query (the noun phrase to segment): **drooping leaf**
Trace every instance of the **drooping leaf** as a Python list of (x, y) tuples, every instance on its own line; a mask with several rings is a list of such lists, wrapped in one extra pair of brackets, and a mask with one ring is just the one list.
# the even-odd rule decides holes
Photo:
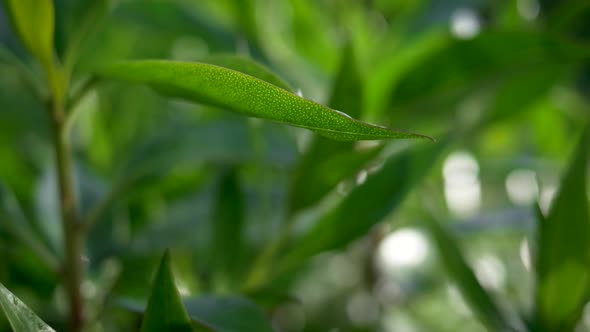
[(588, 154), (590, 150), (590, 128), (586, 128), (578, 145), (571, 163), (561, 182), (560, 188), (546, 217), (539, 216), (537, 269), (536, 324), (543, 327), (543, 331), (569, 331), (573, 329), (581, 314), (585, 304), (588, 299), (587, 295), (590, 287), (590, 222), (588, 201), (586, 185), (587, 179)]
[(104, 77), (148, 84), (154, 87), (160, 92), (173, 97), (180, 97), (238, 112), (248, 116), (262, 118), (309, 129), (332, 139), (346, 141), (397, 138), (428, 138), (424, 135), (397, 131), (383, 127), (362, 122), (351, 118), (345, 114), (300, 97), (254, 77), (229, 69), (209, 64), (154, 60), (145, 60), (141, 61), (129, 61), (112, 64), (103, 68), (99, 74)]
[(508, 318), (491, 296), (483, 287), (479, 282), (474, 273), (466, 261), (456, 240), (438, 221), (431, 217), (426, 217), (426, 226), (437, 248), (438, 255), (444, 268), (470, 306), (469, 306), (482, 323), (494, 331), (512, 331), (511, 324)]
[[(381, 149), (377, 147), (360, 151), (355, 151), (353, 142), (338, 142), (319, 136), (315, 136), (297, 166), (290, 189), (289, 200), (289, 212), (292, 213), (310, 206), (318, 201), (344, 179), (352, 176), (363, 166), (377, 155)], [(329, 104), (333, 108), (341, 110), (355, 117), (359, 117), (362, 106), (362, 82), (351, 45), (347, 45), (344, 49), (339, 72), (335, 80)]]
[(54, 23), (54, 8), (52, 0), (5, 0), (6, 7), (12, 22), (15, 31), (26, 48), (45, 65), (51, 65), (53, 60), (53, 45)]
[(171, 267), (169, 254), (167, 251), (162, 258), (156, 274), (142, 323), (141, 332), (160, 331), (193, 331), (189, 318), (182, 303), (179, 293), (175, 285), (174, 278)]
[(364, 183), (354, 188), (351, 193), (334, 208), (318, 220), (312, 228), (300, 238), (296, 242), (279, 261), (279, 266), (275, 270), (283, 273), (295, 269), (309, 258), (323, 251), (340, 248), (365, 234), (371, 227), (380, 222), (400, 205), (408, 192), (417, 184), (433, 165), (451, 139), (446, 139), (436, 144), (409, 148), (389, 158), (377, 172), (369, 176)]
[(211, 55), (201, 60), (202, 62), (228, 68), (260, 79), (288, 91), (293, 92), (294, 90), (284, 81), (267, 68), (251, 59), (241, 56), (229, 54), (221, 54), (217, 55)]
[(55, 331), (44, 322), (29, 308), (19, 299), (0, 283), (0, 306), (3, 310), (14, 332), (29, 332), (33, 331), (44, 332), (50, 332)]

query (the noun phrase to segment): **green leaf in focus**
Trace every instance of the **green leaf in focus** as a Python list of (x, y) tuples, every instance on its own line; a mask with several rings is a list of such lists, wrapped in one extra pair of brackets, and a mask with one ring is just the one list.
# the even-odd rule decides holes
[(155, 277), (147, 307), (144, 316), (141, 328), (141, 332), (160, 331), (193, 331), (189, 318), (185, 310), (175, 284), (171, 266), (169, 253), (167, 251), (162, 258)]
[(481, 321), (493, 331), (510, 331), (511, 329), (509, 322), (503, 312), (494, 301), (490, 295), (482, 286), (477, 279), (473, 271), (467, 263), (457, 242), (450, 233), (435, 220), (431, 217), (426, 217), (426, 226), (438, 250), (438, 254), (443, 266), (458, 288), (465, 299), (470, 305), (470, 307)]
[(53, 59), (54, 10), (53, 0), (5, 0), (6, 7), (15, 30), (24, 45), (33, 55), (39, 59), (44, 66), (48, 66), (52, 65)]
[(0, 283), (0, 304), (14, 332), (29, 332), (33, 331), (38, 332), (48, 332), (55, 331), (44, 322), (29, 308), (19, 299)]
[(107, 66), (101, 70), (100, 75), (104, 77), (148, 84), (154, 87), (160, 92), (173, 97), (179, 97), (238, 112), (248, 116), (271, 120), (313, 130), (324, 136), (340, 141), (369, 140), (396, 138), (428, 138), (427, 136), (406, 132), (395, 131), (387, 128), (358, 121), (345, 114), (300, 97), (254, 77), (229, 69), (209, 64), (154, 60), (120, 62)]
[(590, 151), (590, 128), (586, 128), (570, 165), (561, 182), (560, 188), (547, 216), (539, 218), (537, 270), (536, 318), (536, 326), (542, 326), (544, 331), (571, 331), (582, 313), (590, 287), (590, 219), (586, 184), (587, 184), (588, 151)]
[(218, 55), (212, 55), (202, 59), (202, 62), (219, 66), (234, 70), (260, 79), (288, 91), (293, 92), (294, 90), (284, 81), (267, 68), (251, 59), (241, 56), (229, 54), (220, 54)]

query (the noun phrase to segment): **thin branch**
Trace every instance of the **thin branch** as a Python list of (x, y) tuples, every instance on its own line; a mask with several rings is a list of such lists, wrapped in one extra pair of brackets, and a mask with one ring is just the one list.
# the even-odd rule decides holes
[(76, 204), (73, 175), (73, 162), (68, 139), (65, 133), (65, 112), (62, 98), (55, 95), (50, 110), (52, 123), (53, 141), (58, 174), (59, 198), (62, 216), (62, 224), (65, 240), (65, 260), (63, 268), (63, 275), (69, 301), (71, 330), (75, 332), (81, 331), (84, 325), (84, 303), (81, 291), (81, 284), (83, 280), (84, 270), (82, 258), (85, 245), (85, 236), (80, 230), (79, 219)]

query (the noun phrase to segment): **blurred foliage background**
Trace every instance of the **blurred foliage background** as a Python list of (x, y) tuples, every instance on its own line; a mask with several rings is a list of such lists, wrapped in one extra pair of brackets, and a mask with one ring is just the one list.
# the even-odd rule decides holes
[[(438, 142), (400, 141), (337, 143), (317, 137), (309, 131), (240, 116), (226, 111), (165, 98), (142, 86), (100, 81), (75, 106), (77, 116), (72, 125), (77, 187), (82, 213), (96, 213), (96, 204), (103, 204), (87, 245), (87, 280), (82, 284), (95, 331), (128, 331), (138, 326), (141, 317), (127, 310), (125, 303), (146, 300), (156, 262), (166, 248), (171, 250), (177, 285), (183, 296), (194, 298), (209, 294), (245, 297), (269, 317), (277, 331), (486, 331), (486, 322), (444, 264), (445, 247), (432, 240), (432, 224), (447, 229), (483, 287), (509, 315), (532, 318), (534, 312), (536, 203), (546, 215), (589, 114), (590, 2), (579, 0), (436, 1), (416, 0), (121, 0), (108, 3), (103, 12), (91, 9), (105, 3), (91, 0), (56, 0), (56, 51), (61, 56), (77, 30), (89, 29), (80, 44), (72, 90), (83, 86), (94, 68), (114, 60), (152, 58), (198, 61), (215, 54), (240, 54), (262, 63), (306, 97), (367, 121), (434, 136)], [(65, 328), (66, 303), (63, 286), (34, 247), (40, 243), (59, 259), (63, 248), (48, 118), (11, 61), (0, 61), (0, 280), (58, 331)], [(21, 59), (34, 79), (40, 71), (18, 42), (4, 13), (0, 13), (1, 52)], [(590, 311), (584, 311), (575, 331), (590, 331)], [(0, 331), (9, 330), (4, 317), (0, 316)]]

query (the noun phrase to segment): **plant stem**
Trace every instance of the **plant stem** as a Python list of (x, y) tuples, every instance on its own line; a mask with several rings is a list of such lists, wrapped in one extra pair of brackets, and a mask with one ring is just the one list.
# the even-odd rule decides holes
[(81, 230), (76, 205), (73, 175), (73, 166), (71, 152), (65, 128), (65, 113), (63, 99), (54, 95), (51, 107), (51, 116), (57, 167), (60, 204), (62, 215), (62, 224), (65, 242), (65, 260), (62, 272), (69, 302), (71, 331), (77, 332), (82, 330), (84, 323), (84, 305), (80, 287), (83, 279), (84, 268), (82, 258), (85, 242), (84, 234)]

